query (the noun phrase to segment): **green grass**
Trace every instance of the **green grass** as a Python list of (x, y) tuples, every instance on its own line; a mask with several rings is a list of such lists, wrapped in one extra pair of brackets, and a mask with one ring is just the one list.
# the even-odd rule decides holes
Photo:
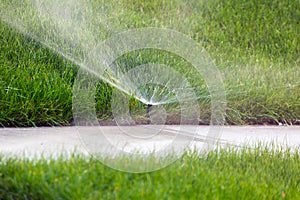
[(212, 151), (205, 155), (200, 155), (196, 153), (188, 153), (171, 165), (158, 171), (140, 174), (132, 174), (113, 170), (92, 159), (86, 159), (81, 156), (73, 156), (68, 159), (61, 157), (57, 159), (43, 159), (32, 161), (25, 159), (0, 159), (0, 199), (300, 199), (300, 159), (298, 153), (293, 153), (289, 150), (272, 150), (262, 147), (252, 149), (247, 148), (240, 150), (232, 149)]
[[(190, 36), (206, 49), (217, 65), (222, 75), (227, 96), (226, 124), (249, 124), (278, 123), (293, 124), (300, 123), (300, 32), (299, 24), (300, 16), (300, 4), (299, 0), (284, 1), (230, 0), (225, 2), (220, 0), (208, 1), (202, 1), (194, 0), (185, 2), (177, 0), (173, 1), (159, 1), (153, 0), (145, 2), (124, 0), (116, 2), (112, 1), (106, 2), (107, 12), (111, 17), (107, 23), (114, 27), (116, 32), (130, 28), (151, 27), (162, 27), (173, 28)], [(0, 22), (0, 125), (5, 126), (67, 125), (72, 123), (72, 88), (78, 67), (37, 42), (11, 28), (5, 22)], [(187, 62), (167, 52), (141, 51), (125, 55), (118, 62), (126, 65), (135, 65), (149, 62), (170, 64), (178, 71), (184, 71), (191, 66)], [(97, 102), (97, 114), (101, 120), (111, 120), (110, 100), (113, 88), (104, 83), (100, 82), (96, 96)], [(199, 99), (201, 110), (201, 123), (210, 123), (210, 103), (209, 98)], [(203, 80), (196, 80), (193, 76), (193, 70), (186, 74), (190, 77), (191, 84), (197, 88), (196, 92), (201, 95), (209, 94), (206, 89), (202, 90)], [(139, 115), (145, 109), (145, 105), (133, 100), (130, 105)], [(100, 1), (92, 1), (93, 9), (97, 10)]]

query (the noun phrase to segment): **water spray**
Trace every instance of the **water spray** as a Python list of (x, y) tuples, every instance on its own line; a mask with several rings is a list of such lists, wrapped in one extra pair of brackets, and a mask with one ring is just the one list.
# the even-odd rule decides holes
[[(13, 27), (26, 34), (80, 66), (73, 88), (73, 114), (75, 123), (78, 127), (78, 134), (83, 144), (90, 153), (107, 165), (115, 169), (130, 172), (143, 172), (156, 170), (166, 166), (173, 162), (181, 156), (193, 141), (193, 137), (182, 137), (183, 133), (192, 133), (195, 137), (201, 135), (206, 138), (203, 143), (203, 149), (212, 148), (220, 136), (221, 128), (224, 123), (225, 103), (225, 92), (220, 73), (212, 60), (203, 48), (195, 41), (186, 35), (176, 30), (158, 27), (134, 28), (128, 30), (117, 27), (108, 22), (111, 17), (118, 21), (118, 16), (113, 16), (107, 11), (101, 9), (97, 11), (91, 4), (75, 0), (68, 0), (64, 1), (56, 0), (45, 1), (39, 0), (14, 0), (0, 2), (0, 18)], [(171, 66), (154, 63), (146, 63), (136, 66), (125, 65), (124, 67), (116, 64), (117, 60), (124, 55), (137, 51), (141, 51), (146, 49), (154, 49), (174, 54), (190, 63), (195, 72), (194, 77), (186, 77), (186, 72), (180, 72)], [(95, 107), (95, 90), (99, 80), (104, 81), (117, 89), (113, 91), (111, 102), (114, 120), (119, 126), (119, 130), (112, 135), (99, 125)], [(197, 127), (200, 116), (199, 96), (190, 81), (203, 78), (211, 96), (211, 122), (209, 131), (205, 133), (199, 133)], [(180, 123), (177, 130), (173, 131), (168, 144), (158, 149), (160, 137), (171, 134), (165, 125), (167, 114), (163, 105), (177, 103), (180, 107)], [(150, 126), (137, 126), (129, 111), (128, 103), (131, 96), (147, 105), (147, 115), (150, 119)], [(175, 156), (168, 160), (163, 159), (158, 163), (151, 163), (151, 160), (145, 160), (145, 163), (139, 166), (129, 165), (125, 166), (114, 161), (115, 156), (139, 156), (146, 158), (151, 154), (158, 158), (162, 158), (171, 153)], [(126, 150), (126, 145), (133, 145), (137, 142), (142, 143), (146, 147), (149, 142), (154, 145), (149, 149)], [(127, 11), (123, 8), (115, 6), (111, 10), (120, 10), (119, 14)], [(99, 146), (98, 140), (105, 141), (105, 145)], [(120, 19), (116, 24), (125, 25)], [(156, 117), (151, 113), (155, 107)], [(129, 132), (127, 126), (133, 126)]]

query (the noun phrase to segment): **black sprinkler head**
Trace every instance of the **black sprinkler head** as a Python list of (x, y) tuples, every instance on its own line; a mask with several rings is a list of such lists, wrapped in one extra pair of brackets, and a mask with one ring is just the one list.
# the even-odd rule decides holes
[(154, 105), (148, 104), (147, 107), (147, 112), (148, 116), (151, 110), (151, 107)]

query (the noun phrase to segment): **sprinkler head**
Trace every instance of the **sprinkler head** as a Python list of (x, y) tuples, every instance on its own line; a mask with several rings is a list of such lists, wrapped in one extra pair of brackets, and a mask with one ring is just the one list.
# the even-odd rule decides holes
[(151, 109), (153, 105), (149, 104), (147, 106), (147, 115), (149, 116)]

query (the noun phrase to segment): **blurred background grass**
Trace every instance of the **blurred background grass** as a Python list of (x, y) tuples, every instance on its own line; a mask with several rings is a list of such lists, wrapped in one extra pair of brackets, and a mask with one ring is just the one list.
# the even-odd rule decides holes
[[(227, 96), (226, 124), (300, 124), (300, 118), (300, 4), (299, 0), (284, 1), (258, 0), (200, 1), (194, 0), (188, 1), (168, 0), (132, 1), (127, 0), (103, 2), (90, 0), (94, 8), (106, 6), (111, 17), (107, 23), (117, 32), (131, 28), (152, 27), (163, 27), (175, 29), (188, 35), (205, 48), (217, 65), (222, 74)], [(72, 87), (78, 68), (75, 64), (65, 59), (29, 37), (11, 28), (3, 22), (0, 23), (0, 126), (9, 126), (68, 125), (72, 122)], [(173, 65), (178, 69), (190, 66), (187, 62), (166, 52), (140, 51), (125, 55), (117, 61), (121, 63), (134, 65), (150, 62), (160, 62)], [(99, 81), (96, 97), (97, 101), (96, 106), (99, 120), (109, 121), (112, 117), (110, 105), (110, 100), (113, 89), (107, 84)], [(200, 98), (201, 116), (201, 123), (207, 124), (210, 120), (209, 98)], [(145, 106), (133, 99), (128, 105), (139, 115)], [(201, 93), (201, 80), (196, 83), (191, 83), (198, 87), (198, 94), (209, 96), (207, 92)]]

